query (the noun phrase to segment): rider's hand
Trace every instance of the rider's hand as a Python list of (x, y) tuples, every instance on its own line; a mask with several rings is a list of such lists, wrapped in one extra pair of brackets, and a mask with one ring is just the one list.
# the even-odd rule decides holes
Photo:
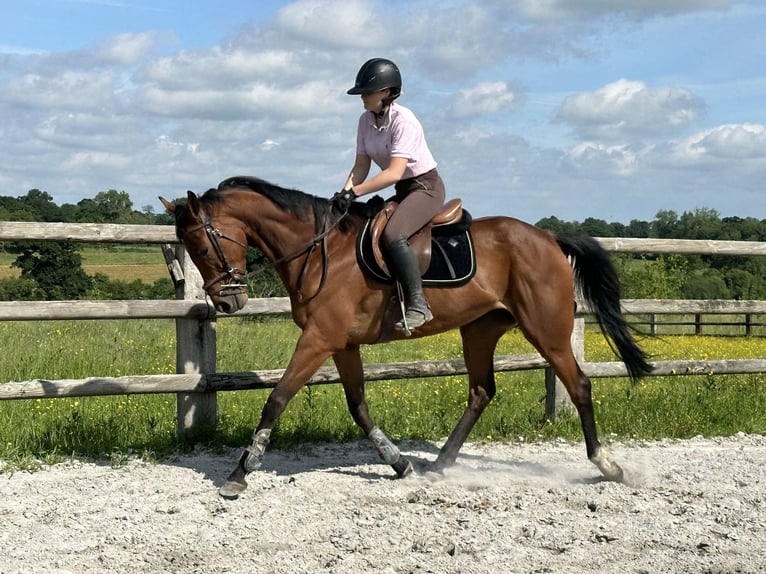
[(354, 193), (353, 189), (344, 189), (338, 192), (333, 196), (332, 201), (333, 206), (343, 213), (346, 213), (352, 203), (357, 197)]

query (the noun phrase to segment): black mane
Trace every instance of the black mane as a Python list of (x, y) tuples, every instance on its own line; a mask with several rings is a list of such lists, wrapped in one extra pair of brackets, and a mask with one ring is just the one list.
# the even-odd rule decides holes
[(280, 208), (299, 217), (305, 217), (311, 214), (316, 214), (318, 204), (325, 207), (330, 204), (326, 199), (318, 198), (295, 189), (284, 188), (257, 177), (245, 176), (237, 176), (225, 179), (219, 184), (217, 189), (211, 189), (205, 195), (206, 199), (209, 195), (211, 201), (222, 200), (226, 190), (233, 188), (247, 188), (268, 198)]
[[(225, 179), (215, 188), (211, 188), (200, 197), (202, 203), (212, 203), (221, 202), (225, 200), (227, 190), (235, 188), (244, 188), (265, 196), (280, 208), (291, 213), (297, 217), (304, 220), (313, 217), (315, 224), (315, 232), (320, 233), (338, 218), (338, 214), (332, 214), (332, 204), (328, 199), (317, 197), (295, 189), (284, 188), (259, 178), (250, 176), (236, 176)], [(341, 221), (341, 229), (345, 229), (348, 218)]]

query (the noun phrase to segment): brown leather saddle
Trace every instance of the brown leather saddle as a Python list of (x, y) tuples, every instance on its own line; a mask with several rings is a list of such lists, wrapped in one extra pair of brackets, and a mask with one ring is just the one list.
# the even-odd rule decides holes
[[(429, 223), (409, 238), (409, 242), (418, 259), (424, 285), (429, 286), (445, 286), (463, 284), (475, 274), (475, 257), (470, 231), (471, 215), (463, 209), (462, 199), (456, 198), (448, 201)], [(384, 202), (381, 209), (367, 220), (357, 242), (357, 257), (360, 265), (367, 274), (379, 281), (392, 282), (382, 238), (383, 230), (399, 204), (393, 201)]]
[[(441, 211), (434, 216), (429, 224), (425, 226), (409, 238), (409, 243), (418, 259), (421, 274), (426, 272), (430, 264), (432, 251), (431, 236), (432, 227), (454, 223), (460, 220), (463, 212), (461, 199), (456, 198), (446, 202)], [(382, 234), (385, 227), (399, 205), (397, 202), (391, 201), (385, 204), (383, 209), (373, 218), (370, 229), (372, 241), (372, 247), (376, 263), (386, 274), (390, 275), (383, 249)]]

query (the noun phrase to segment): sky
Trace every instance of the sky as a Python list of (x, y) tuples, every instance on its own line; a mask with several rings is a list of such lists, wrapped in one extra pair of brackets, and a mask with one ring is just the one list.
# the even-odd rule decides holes
[(3, 1), (0, 22), (0, 195), (22, 197), (32, 188), (48, 192), (57, 204), (74, 203), (111, 189), (129, 193), (135, 209), (161, 211), (158, 195), (176, 199), (190, 190), (201, 192), (232, 175), (250, 175), (326, 198), (341, 188), (354, 161), (356, 124), (362, 109), (360, 97), (345, 95), (362, 63), (373, 56), (393, 59), (402, 71), (404, 87), (399, 103), (412, 109), (420, 120), (450, 197), (460, 197), (473, 216), (508, 215), (533, 223), (549, 216), (576, 222), (591, 217), (613, 222), (652, 221), (659, 211), (715, 210), (722, 216), (766, 218), (766, 3), (759, 0), (330, 0), (263, 1), (243, 0), (27, 0), (20, 2)]

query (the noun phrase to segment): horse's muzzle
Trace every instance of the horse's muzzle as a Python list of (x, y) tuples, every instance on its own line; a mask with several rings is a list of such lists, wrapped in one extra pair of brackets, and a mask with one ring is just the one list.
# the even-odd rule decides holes
[(211, 299), (217, 311), (222, 313), (229, 314), (233, 313), (239, 310), (243, 309), (248, 300), (248, 296), (246, 292), (236, 292), (225, 295), (223, 291), (222, 294), (216, 295), (211, 295)]

